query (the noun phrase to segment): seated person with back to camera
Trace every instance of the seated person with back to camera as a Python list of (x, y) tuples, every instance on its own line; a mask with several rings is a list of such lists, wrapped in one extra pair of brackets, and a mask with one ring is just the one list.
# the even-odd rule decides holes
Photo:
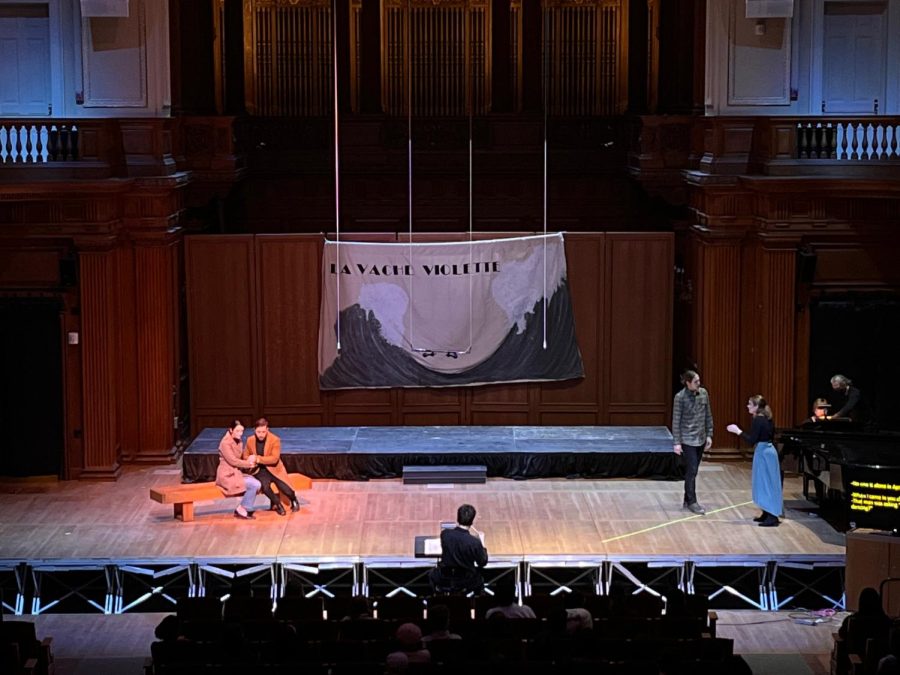
[(488, 555), (483, 543), (483, 535), (473, 527), (476, 510), (472, 505), (464, 504), (457, 509), (457, 524), (455, 528), (442, 530), (440, 537), (441, 545), (441, 556), (437, 566), (428, 575), (434, 592), (445, 592), (480, 593), (483, 589), (484, 584), (481, 572), (488, 562)]

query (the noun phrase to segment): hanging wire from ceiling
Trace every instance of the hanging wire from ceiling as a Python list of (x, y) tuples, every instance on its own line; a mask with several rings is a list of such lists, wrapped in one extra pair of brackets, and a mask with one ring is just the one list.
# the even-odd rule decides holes
[(543, 143), (543, 178), (542, 182), (543, 204), (542, 220), (543, 224), (543, 349), (547, 350), (547, 311), (548, 307), (547, 294), (547, 248), (548, 220), (547, 216), (548, 208), (548, 117), (547, 113), (548, 103), (548, 79), (549, 70), (547, 62), (549, 55), (547, 29), (549, 8), (544, 5), (542, 13), (542, 83)]
[(336, 344), (337, 354), (341, 353), (341, 299), (340, 292), (341, 288), (340, 261), (341, 228), (340, 215), (340, 182), (339, 159), (339, 118), (338, 95), (337, 6), (338, 0), (333, 0), (331, 9), (332, 19), (332, 49), (333, 71), (333, 105), (334, 149), (335, 218), (336, 230), (336, 268), (337, 272), (336, 289)]

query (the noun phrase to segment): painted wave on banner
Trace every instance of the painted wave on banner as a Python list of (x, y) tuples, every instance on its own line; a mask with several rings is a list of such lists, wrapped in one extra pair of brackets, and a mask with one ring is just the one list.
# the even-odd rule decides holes
[(562, 234), (449, 244), (383, 244), (326, 242), (323, 255), (323, 286), (319, 340), (320, 387), (324, 389), (457, 386), (507, 382), (562, 380), (583, 377), (583, 365), (575, 334)]

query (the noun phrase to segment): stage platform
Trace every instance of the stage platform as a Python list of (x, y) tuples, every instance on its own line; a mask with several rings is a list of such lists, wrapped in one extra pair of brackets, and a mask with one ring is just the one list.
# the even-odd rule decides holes
[[(683, 478), (683, 470), (672, 450), (672, 436), (666, 427), (575, 426), (439, 426), (435, 427), (305, 427), (271, 428), (282, 440), (282, 458), (289, 473), (301, 473), (314, 478), (334, 478), (344, 480), (360, 480), (401, 477), (404, 466), (438, 466), (483, 465), (487, 467), (487, 476), (520, 479), (560, 477), (571, 478), (644, 478), (668, 480)], [(184, 482), (214, 481), (218, 459), (218, 445), (226, 430), (206, 427), (183, 453)]]
[(196, 503), (194, 522), (174, 521), (171, 507), (150, 501), (149, 488), (179, 483), (180, 467), (127, 467), (118, 482), (13, 482), (0, 484), (0, 585), (7, 611), (41, 613), (65, 607), (65, 611), (166, 611), (172, 598), (184, 593), (223, 595), (239, 582), (254, 583), (277, 598), (290, 587), (308, 593), (425, 593), (427, 572), (435, 562), (414, 556), (415, 536), (437, 534), (440, 521), (453, 519), (458, 505), (467, 501), (478, 508), (477, 526), (484, 531), (491, 560), (489, 581), (511, 574), (526, 589), (546, 592), (588, 587), (601, 594), (622, 583), (633, 592), (657, 592), (674, 584), (732, 599), (739, 607), (771, 608), (841, 606), (845, 537), (811, 511), (813, 505), (803, 500), (800, 476), (789, 474), (785, 482), (785, 519), (779, 528), (759, 528), (751, 519), (759, 512), (751, 503), (749, 462), (701, 464), (697, 491), (709, 514), (701, 517), (682, 510), (682, 482), (646, 480), (489, 479), (485, 484), (447, 485), (404, 485), (400, 479), (361, 482), (320, 479), (301, 498), (306, 502), (300, 512), (282, 517), (267, 510), (264, 496), (257, 497), (258, 516), (251, 522), (232, 517), (237, 498)]

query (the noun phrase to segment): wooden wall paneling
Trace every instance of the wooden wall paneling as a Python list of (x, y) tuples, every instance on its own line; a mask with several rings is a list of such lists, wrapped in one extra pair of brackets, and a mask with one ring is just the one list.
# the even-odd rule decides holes
[(178, 293), (175, 274), (178, 257), (178, 242), (162, 241), (139, 241), (134, 249), (136, 323), (137, 327), (136, 344), (139, 361), (137, 385), (139, 402), (137, 409), (140, 434), (138, 453), (133, 459), (142, 462), (170, 462), (174, 454), (174, 395), (178, 386), (177, 342), (178, 338)]
[(75, 289), (70, 289), (63, 294), (65, 310), (61, 316), (62, 327), (61, 334), (62, 339), (64, 407), (65, 423), (65, 458), (62, 478), (66, 480), (78, 478), (84, 466), (82, 386), (82, 360), (81, 345), (68, 345), (68, 334), (73, 333), (79, 336), (79, 342), (82, 336), (80, 312), (72, 311), (79, 306), (78, 294)]
[(176, 262), (175, 267), (172, 271), (173, 279), (173, 286), (176, 290), (177, 299), (173, 311), (176, 316), (175, 322), (176, 326), (176, 377), (177, 386), (174, 395), (174, 413), (178, 419), (173, 421), (176, 443), (182, 443), (190, 438), (190, 430), (189, 426), (191, 421), (187, 321), (186, 292), (184, 275), (185, 265), (184, 240), (183, 235), (176, 246)]
[(382, 411), (372, 411), (368, 412), (364, 410), (354, 411), (345, 411), (341, 410), (334, 413), (333, 422), (333, 426), (395, 426), (396, 424), (392, 410)]
[[(884, 607), (889, 616), (896, 617), (900, 612), (900, 583), (895, 581), (885, 585), (883, 597)], [(887, 544), (890, 548), (890, 559), (889, 568), (887, 576), (882, 578), (900, 579), (900, 542), (896, 541), (896, 537), (890, 537), (884, 536), (891, 541)]]
[(609, 360), (606, 380), (608, 388), (608, 414), (611, 424), (614, 417), (618, 424), (646, 423), (666, 424), (669, 408), (669, 376), (672, 359), (672, 329), (674, 240), (672, 235), (665, 233), (609, 234), (607, 238), (605, 273), (608, 304), (606, 332), (608, 336)]
[(810, 295), (808, 286), (800, 284), (798, 291), (797, 305), (798, 310), (795, 326), (794, 379), (794, 397), (793, 420), (801, 420), (810, 414), (812, 401), (809, 401), (809, 369), (810, 347), (810, 306), (809, 299)]
[(257, 399), (254, 383), (256, 364), (255, 324), (257, 320), (255, 309), (253, 239), (251, 235), (230, 235), (226, 236), (193, 236), (185, 238), (186, 281), (188, 316), (188, 343), (190, 368), (192, 433), (196, 434), (205, 426), (220, 426), (234, 417), (250, 418), (254, 413)]
[(470, 424), (477, 426), (526, 426), (532, 423), (527, 410), (517, 411), (511, 410), (507, 411), (497, 410), (473, 410), (470, 417)]
[(718, 449), (733, 449), (737, 447), (736, 437), (726, 432), (725, 428), (732, 420), (743, 419), (739, 414), (745, 410), (739, 389), (738, 376), (740, 365), (739, 357), (741, 282), (741, 252), (739, 240), (724, 239), (709, 241), (696, 240), (696, 262), (698, 266), (695, 303), (699, 303), (694, 318), (696, 325), (693, 333), (701, 340), (698, 357), (701, 379), (710, 394), (715, 426), (713, 453)]
[(645, 411), (641, 411), (639, 408), (633, 407), (626, 410), (610, 410), (608, 418), (608, 424), (612, 426), (664, 426), (669, 427), (671, 422), (671, 414), (665, 410), (661, 410), (656, 406)]
[(774, 250), (764, 248), (761, 252), (760, 281), (764, 310), (760, 319), (764, 330), (763, 339), (764, 348), (760, 356), (763, 367), (763, 377), (761, 393), (768, 399), (777, 425), (790, 426), (796, 422), (793, 413), (795, 337), (795, 301), (796, 255), (794, 248)]
[(900, 287), (900, 267), (896, 263), (900, 253), (900, 246), (893, 242), (878, 241), (868, 244), (814, 244), (816, 255), (815, 284), (817, 288), (833, 287), (843, 289), (851, 289), (859, 287)]
[(567, 277), (573, 308), (577, 341), (581, 352), (585, 375), (583, 379), (539, 384), (538, 389), (539, 416), (542, 420), (545, 414), (562, 411), (577, 412), (581, 419), (586, 419), (591, 412), (594, 416), (590, 424), (599, 424), (598, 411), (602, 411), (602, 364), (601, 346), (604, 326), (607, 318), (607, 298), (603, 290), (603, 274), (605, 259), (606, 234), (598, 233), (568, 233), (566, 239)]
[(449, 387), (441, 388), (407, 388), (400, 391), (402, 409), (412, 409), (425, 407), (430, 408), (443, 408), (456, 409), (461, 408), (464, 389)]
[(569, 412), (562, 410), (541, 410), (538, 418), (535, 424), (545, 426), (593, 426), (597, 424), (597, 413), (594, 411), (584, 411), (580, 412), (576, 411)]
[(400, 423), (406, 425), (465, 425), (466, 404), (466, 389), (446, 387), (429, 389), (425, 388), (415, 388), (403, 389), (398, 392), (398, 400)]
[(473, 415), (479, 412), (497, 411), (519, 413), (528, 416), (529, 408), (529, 385), (525, 383), (501, 384), (480, 386), (466, 389), (470, 394), (470, 408)]
[[(386, 388), (382, 389), (367, 389), (327, 391), (322, 393), (323, 401), (326, 405), (326, 424), (341, 426), (368, 425), (387, 425), (398, 424), (395, 403), (397, 396), (393, 390)], [(367, 420), (355, 422), (348, 420)]]
[(291, 413), (302, 413), (308, 420), (310, 412), (322, 416), (323, 410), (317, 375), (318, 332), (320, 296), (320, 268), (323, 244), (321, 236), (313, 235), (303, 236), (257, 235), (255, 241), (257, 280), (258, 331), (260, 388), (257, 414), (289, 420)]
[[(763, 372), (766, 367), (764, 354), (767, 328), (763, 319), (764, 294), (762, 277), (763, 255), (761, 242), (756, 239), (749, 239), (743, 246), (741, 252), (741, 264), (742, 290), (740, 306), (739, 355), (739, 370), (734, 374), (738, 382), (738, 393), (741, 403), (745, 403), (749, 396), (760, 392), (765, 393)], [(745, 406), (739, 404), (737, 413), (738, 417), (732, 420), (743, 428), (750, 425)], [(746, 456), (751, 456), (752, 448), (739, 441), (738, 446)]]
[(118, 351), (121, 356), (117, 363), (118, 396), (116, 400), (118, 418), (120, 422), (118, 431), (123, 460), (130, 461), (137, 455), (140, 445), (139, 402), (138, 383), (141, 357), (137, 348), (138, 329), (135, 297), (136, 285), (133, 247), (130, 242), (124, 242), (115, 251), (118, 283), (116, 297), (118, 317), (116, 324), (118, 344)]
[[(858, 599), (860, 591), (866, 587), (878, 588), (882, 580), (892, 576), (891, 571), (900, 572), (900, 543), (893, 538), (879, 533), (863, 531), (851, 531), (846, 534), (846, 587), (845, 592), (848, 612), (858, 610)], [(887, 609), (895, 616), (900, 606), (900, 589), (895, 583), (885, 586), (890, 593)]]
[(697, 362), (699, 353), (699, 341), (695, 336), (695, 329), (698, 323), (695, 317), (698, 311), (696, 292), (699, 267), (697, 260), (697, 247), (690, 232), (683, 230), (675, 233), (676, 259), (681, 266), (674, 291), (675, 301), (673, 316), (673, 344), (674, 354), (670, 377), (670, 395), (681, 388), (679, 376), (682, 371)]
[(443, 412), (439, 411), (419, 412), (410, 412), (406, 410), (401, 410), (401, 424), (404, 426), (458, 426), (462, 425), (462, 417), (460, 412)]
[(118, 394), (117, 359), (119, 355), (117, 323), (117, 255), (114, 250), (82, 250), (80, 254), (82, 344), (82, 357), (83, 377), (82, 381), (84, 466), (80, 477), (115, 480), (121, 472), (118, 439)]
[(0, 288), (52, 288), (60, 286), (60, 263), (63, 253), (58, 246), (51, 247), (37, 246), (29, 249), (17, 248), (0, 248)]

